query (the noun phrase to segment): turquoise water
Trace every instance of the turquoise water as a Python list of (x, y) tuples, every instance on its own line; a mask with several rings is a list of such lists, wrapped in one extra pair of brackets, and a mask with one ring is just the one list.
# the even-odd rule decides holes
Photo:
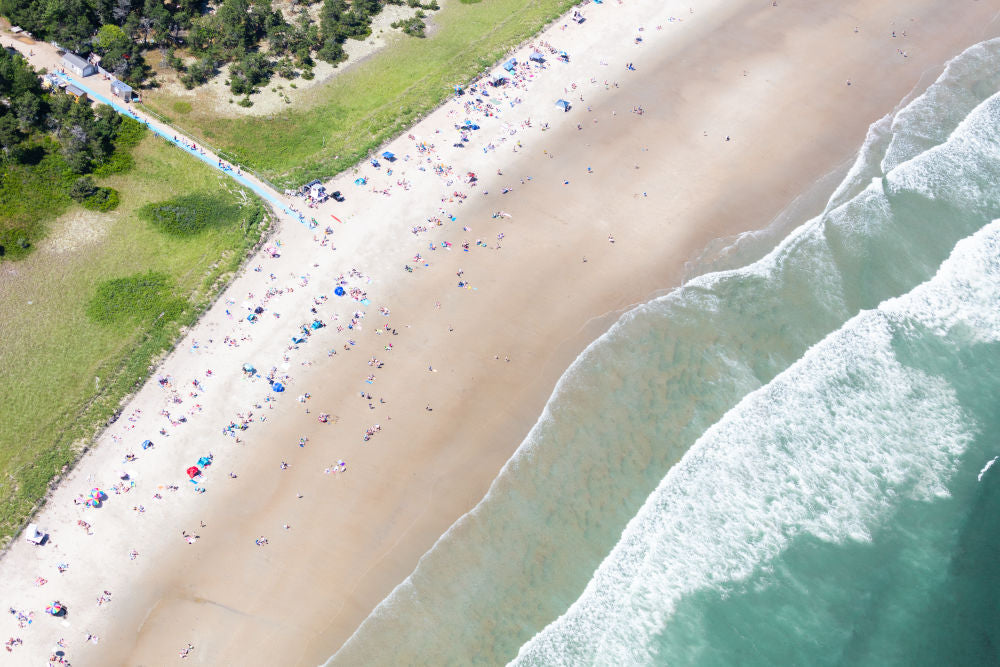
[(766, 256), (741, 269), (706, 274), (628, 313), (579, 357), (560, 381), (541, 417), (479, 505), (452, 527), (334, 657), (331, 664), (719, 664), (999, 664), (1000, 641), (996, 517), (1000, 502), (1000, 467), (986, 468), (1000, 450), (1000, 228), (1000, 87), (1000, 40), (977, 45), (955, 60), (925, 93), (872, 126), (854, 165), (819, 217), (802, 223)]

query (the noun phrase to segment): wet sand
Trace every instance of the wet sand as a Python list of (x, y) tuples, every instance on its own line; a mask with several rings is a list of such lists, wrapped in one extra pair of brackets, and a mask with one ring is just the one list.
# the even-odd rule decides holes
[[(254, 340), (241, 348), (191, 352), (191, 340), (219, 339), (232, 328), (221, 301), (165, 364), (182, 380), (208, 364), (218, 374), (206, 384), (205, 412), (178, 434), (137, 479), (177, 479), (194, 452), (214, 452), (206, 492), (137, 517), (114, 496), (94, 517), (95, 537), (63, 526), (66, 500), (121, 456), (109, 441), (81, 463), (42, 516), (60, 550), (76, 554), (62, 598), (110, 588), (114, 603), (97, 609), (90, 598), (72, 607), (68, 630), (44, 617), (23, 633), (25, 656), (65, 633), (73, 645), (69, 656), (76, 664), (162, 664), (190, 641), (194, 664), (320, 664), (336, 650), (378, 602), (411, 572), (419, 558), (456, 519), (474, 506), (536, 419), (556, 381), (575, 356), (623, 310), (682, 280), (684, 265), (713, 240), (764, 227), (797, 196), (854, 155), (870, 124), (937, 75), (948, 57), (996, 32), (992, 10), (973, 2), (959, 11), (931, 2), (843, 3), (835, 8), (795, 2), (696, 8), (648, 1), (586, 6), (587, 24), (554, 27), (540, 38), (573, 55), (569, 65), (551, 62), (523, 92), (524, 104), (503, 111), (501, 119), (519, 131), (491, 152), (480, 148), (502, 132), (488, 122), (465, 150), (450, 148), (464, 112), (452, 101), (388, 147), (399, 156), (392, 177), (366, 166), (327, 187), (344, 191), (349, 201), (304, 211), (322, 222), (318, 231), (284, 220), (281, 257), (253, 259), (263, 272), (248, 272), (228, 291), (238, 303), (271, 272), (297, 291), (280, 295), (259, 325), (239, 324)], [(240, 363), (280, 367), (289, 332), (305, 318), (314, 292), (331, 296), (318, 310), (327, 325), (289, 355), (290, 389), (242, 436), (242, 445), (218, 435), (223, 422), (267, 393), (266, 385), (240, 377)], [(29, 581), (54, 555), (19, 544), (0, 561), (0, 592), (26, 606), (39, 596)], [(372, 298), (359, 330), (335, 331), (359, 305), (333, 296), (331, 277), (354, 266), (373, 280), (351, 279)], [(433, 161), (454, 166), (455, 183), (416, 169), (419, 138), (437, 145)], [(415, 236), (409, 232), (441, 206), (459, 218)], [(134, 401), (152, 418), (163, 399), (160, 387), (146, 387)], [(345, 222), (334, 226), (335, 251), (312, 242), (333, 214)], [(401, 178), (413, 180), (411, 191), (372, 192)], [(83, 645), (80, 633), (93, 631), (102, 637), (98, 646)], [(476, 187), (461, 184), (457, 178), (471, 170), (480, 176)], [(439, 201), (454, 190), (468, 193), (464, 203)], [(347, 472), (324, 473), (338, 458), (347, 461)], [(180, 529), (201, 534), (195, 545), (184, 544)], [(567, 114), (553, 106), (558, 97), (573, 102)], [(365, 443), (360, 436), (375, 423), (382, 428)], [(319, 411), (337, 416), (336, 423), (319, 424)], [(126, 554), (133, 543), (142, 555), (131, 563)], [(372, 179), (363, 187), (350, 184), (360, 174)], [(306, 288), (295, 282), (307, 270), (312, 275)], [(367, 363), (373, 355), (386, 365), (378, 370)], [(387, 323), (398, 332), (374, 333)], [(517, 125), (530, 115), (532, 129)]]

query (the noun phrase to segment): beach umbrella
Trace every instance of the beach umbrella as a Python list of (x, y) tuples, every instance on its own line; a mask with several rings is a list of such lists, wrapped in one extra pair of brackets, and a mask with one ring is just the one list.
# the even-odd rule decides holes
[(284, 391), (284, 386), (280, 383), (276, 382), (271, 385), (272, 390), (277, 393), (280, 393)]
[(242, 367), (244, 372), (250, 373), (254, 373), (255, 369), (252, 365), (248, 363), (244, 363)]
[(204, 457), (199, 458), (198, 463), (199, 466), (206, 467), (212, 463), (211, 459), (207, 457), (203, 456)]
[(338, 296), (343, 296), (347, 293), (346, 292), (343, 287), (338, 285), (334, 290), (334, 293)]
[(65, 612), (65, 608), (63, 604), (58, 601), (54, 601), (46, 606), (46, 612), (53, 616), (59, 616)]
[(153, 446), (153, 442), (151, 440), (147, 439), (142, 442), (142, 449), (145, 450)]
[(568, 111), (570, 104), (569, 102), (563, 99), (559, 99), (555, 104), (560, 107), (563, 108), (564, 111)]
[(201, 472), (197, 466), (190, 466), (186, 471), (187, 475), (192, 479), (198, 476)]
[(96, 500), (100, 500), (103, 499), (104, 495), (103, 491), (98, 488), (93, 488), (90, 492), (90, 497)]

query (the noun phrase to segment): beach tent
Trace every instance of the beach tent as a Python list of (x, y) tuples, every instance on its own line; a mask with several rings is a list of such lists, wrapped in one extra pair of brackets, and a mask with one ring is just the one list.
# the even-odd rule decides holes
[(511, 72), (514, 70), (517, 63), (516, 59), (512, 58), (503, 64), (503, 68), (509, 72)]
[(153, 442), (151, 440), (147, 439), (142, 442), (142, 449), (144, 450), (148, 449), (153, 446)]
[(247, 363), (245, 363), (242, 368), (244, 372), (249, 374), (253, 374), (257, 371), (256, 370), (251, 364)]
[(540, 63), (544, 62), (544, 55), (537, 51), (533, 51), (528, 58), (531, 60)]
[(32, 523), (28, 525), (25, 534), (26, 541), (38, 545), (42, 544), (46, 534), (38, 528), (37, 524)]
[(558, 99), (555, 105), (561, 107), (564, 111), (568, 111), (570, 107), (570, 103), (567, 101), (563, 99)]
[(192, 479), (193, 479), (202, 473), (197, 466), (190, 466), (186, 471), (187, 475)]
[(390, 162), (395, 160), (395, 156), (392, 152), (386, 151), (382, 153), (382, 157), (388, 161), (390, 161)]
[(493, 75), (491, 81), (492, 85), (499, 86), (506, 82), (507, 78), (505, 74), (497, 72)]
[(558, 58), (564, 62), (569, 62), (570, 58), (567, 52), (563, 51), (561, 51), (558, 57)]
[(197, 462), (199, 466), (204, 467), (211, 465), (212, 461), (209, 457), (204, 456), (199, 458), (198, 462)]
[(366, 182), (368, 180), (364, 177), (360, 177), (356, 179), (355, 178), (354, 183), (356, 185), (364, 185)]

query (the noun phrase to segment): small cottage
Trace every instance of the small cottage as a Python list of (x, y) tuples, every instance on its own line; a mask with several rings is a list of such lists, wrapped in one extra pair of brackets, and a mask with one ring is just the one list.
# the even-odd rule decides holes
[(66, 52), (63, 56), (62, 60), (62, 64), (65, 69), (81, 77), (86, 77), (97, 73), (97, 68), (92, 64), (80, 56), (70, 52)]

